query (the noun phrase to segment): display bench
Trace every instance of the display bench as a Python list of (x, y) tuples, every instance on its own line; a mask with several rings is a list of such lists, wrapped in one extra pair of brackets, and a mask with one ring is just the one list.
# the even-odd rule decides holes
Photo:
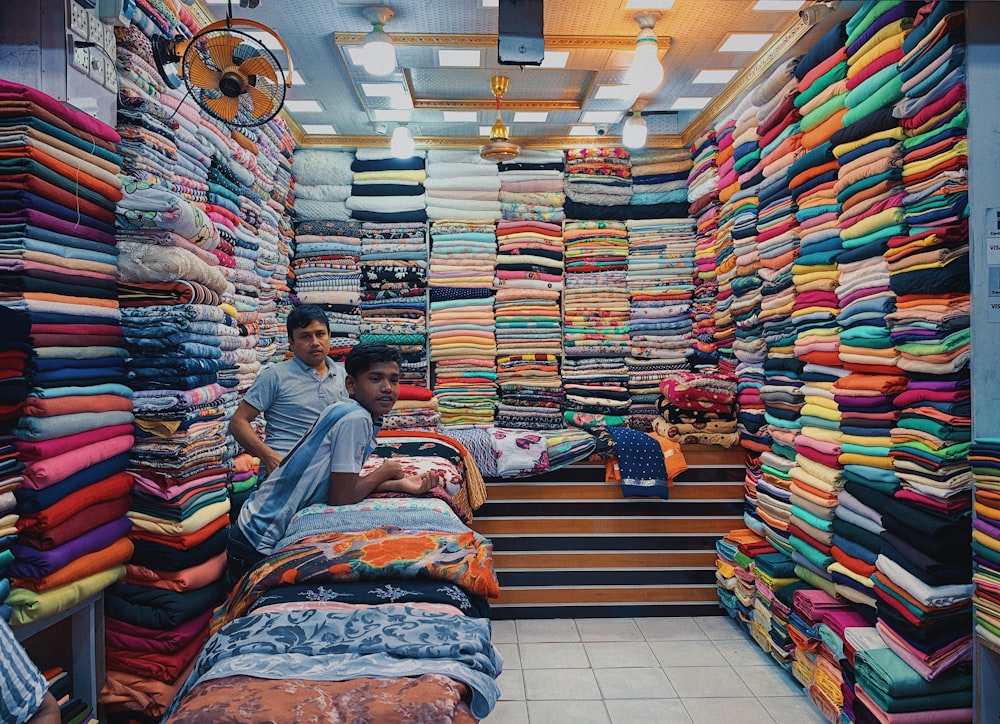
[(87, 701), (96, 708), (98, 693), (103, 683), (105, 669), (103, 591), (54, 616), (32, 623), (12, 627), (15, 637), (22, 643), (36, 665), (43, 670), (55, 667), (60, 667), (70, 672), (73, 696)]
[(490, 605), (492, 618), (532, 618), (721, 615), (716, 590), (715, 541), (732, 529), (742, 527), (745, 457), (743, 449), (689, 444), (682, 448), (689, 468), (675, 479), (668, 498), (624, 498), (619, 484), (606, 483), (604, 463), (578, 463), (542, 475), (512, 479), (487, 479), (488, 501), (476, 511), (471, 527), (491, 540), (494, 546), (494, 564), (501, 588), (501, 597)]

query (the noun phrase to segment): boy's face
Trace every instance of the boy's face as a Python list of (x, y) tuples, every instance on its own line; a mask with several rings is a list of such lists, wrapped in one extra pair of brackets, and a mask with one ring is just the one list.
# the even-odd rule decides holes
[(346, 387), (350, 396), (371, 413), (373, 419), (389, 413), (398, 398), (400, 370), (397, 362), (381, 362), (375, 364), (356, 378), (351, 376), (346, 377)]
[(293, 330), (289, 339), (289, 347), (295, 357), (311, 367), (318, 368), (324, 365), (330, 349), (330, 337), (328, 327), (322, 322), (317, 320), (304, 327)]

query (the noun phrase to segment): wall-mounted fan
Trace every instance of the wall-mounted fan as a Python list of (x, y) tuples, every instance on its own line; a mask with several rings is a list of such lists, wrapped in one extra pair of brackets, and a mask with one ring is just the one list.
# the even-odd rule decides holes
[[(263, 24), (251, 20), (228, 18), (208, 25), (190, 38), (179, 36), (170, 39), (160, 36), (153, 39), (153, 52), (157, 67), (165, 82), (172, 88), (179, 88), (182, 80), (193, 98), (206, 113), (229, 125), (243, 127), (262, 125), (274, 117), (282, 107), (286, 88), (291, 86), (291, 57), (287, 47), (275, 32)], [(273, 36), (287, 53), (289, 67), (286, 76), (272, 52), (256, 37), (233, 27), (235, 25), (254, 27)]]

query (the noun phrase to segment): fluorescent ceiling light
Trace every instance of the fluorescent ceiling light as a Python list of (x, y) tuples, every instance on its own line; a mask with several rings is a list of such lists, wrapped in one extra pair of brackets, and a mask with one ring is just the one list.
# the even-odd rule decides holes
[(442, 67), (480, 67), (482, 63), (482, 55), (480, 50), (476, 49), (440, 49), (438, 52), (438, 64)]
[(293, 70), (291, 74), (291, 78), (293, 86), (302, 86), (307, 84), (307, 83), (303, 76), (297, 70)]
[(476, 122), (478, 119), (478, 113), (475, 111), (442, 111), (443, 120), (449, 122)]
[(800, 9), (805, 3), (801, 0), (758, 0), (751, 10), (760, 11), (792, 11)]
[(358, 45), (346, 47), (346, 52), (352, 64), (358, 66), (364, 66), (365, 56), (364, 46)]
[(305, 113), (318, 112), (322, 112), (326, 109), (316, 100), (286, 100), (284, 105), (290, 112), (301, 112)]
[(772, 34), (762, 33), (731, 33), (727, 37), (720, 49), (720, 52), (751, 52), (760, 50), (773, 36)]
[[(481, 136), (490, 137), (492, 130), (492, 126), (479, 126), (479, 135)], [(509, 127), (507, 132), (510, 133)]]
[(284, 49), (277, 38), (272, 34), (261, 31), (255, 31), (243, 30), (237, 27), (237, 32), (243, 33), (252, 37), (257, 40), (266, 48), (273, 52), (278, 51), (284, 53)]
[(514, 122), (541, 123), (547, 120), (548, 112), (537, 112), (519, 111), (514, 114)]
[(544, 68), (565, 68), (568, 62), (569, 55), (569, 51), (544, 51), (543, 62), (537, 67)]
[(645, 10), (667, 10), (672, 8), (675, 0), (628, 0), (625, 5), (626, 9)]
[(407, 110), (375, 109), (373, 112), (376, 120), (383, 121), (389, 121), (408, 122), (411, 117), (411, 111)]
[(615, 123), (619, 121), (622, 115), (620, 111), (587, 111), (582, 114), (580, 120), (585, 123)]
[(307, 134), (314, 135), (335, 135), (337, 132), (333, 125), (329, 124), (303, 124), (302, 127), (303, 131)]
[(698, 97), (678, 97), (671, 106), (671, 110), (698, 110), (704, 108), (713, 98), (704, 96)]
[(412, 109), (413, 105), (412, 100), (406, 90), (405, 86), (400, 83), (361, 83), (362, 90), (367, 97), (384, 97), (390, 99), (390, 107), (396, 109)]
[(694, 84), (724, 84), (729, 82), (736, 76), (739, 71), (738, 69), (713, 69), (711, 70), (702, 70), (690, 81)]
[(409, 158), (413, 155), (415, 147), (414, 140), (407, 126), (400, 126), (394, 129), (391, 139), (391, 143), (390, 147), (393, 157), (398, 158)]
[(636, 90), (633, 86), (626, 84), (620, 85), (602, 85), (598, 87), (594, 95), (594, 99), (607, 99), (630, 100), (635, 98), (637, 94)]
[(594, 125), (574, 125), (570, 127), (569, 135), (574, 136), (593, 136), (597, 135), (597, 131)]
[(481, 0), (481, 6), (484, 8), (490, 7), (488, 8), (499, 7), (499, 0)]

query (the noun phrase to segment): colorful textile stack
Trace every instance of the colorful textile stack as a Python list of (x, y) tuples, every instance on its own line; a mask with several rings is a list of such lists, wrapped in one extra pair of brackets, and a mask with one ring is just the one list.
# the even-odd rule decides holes
[(436, 222), (430, 226), (431, 245), (428, 284), (430, 291), (429, 339), (432, 368), (432, 388), (437, 395), (442, 425), (489, 424), (494, 420), (497, 394), (496, 351), (493, 283), (497, 245), (494, 225), (457, 222)]
[(496, 423), (501, 426), (532, 429), (562, 428), (562, 406), (564, 399), (558, 365), (562, 339), (560, 302), (563, 282), (563, 247), (561, 226), (539, 221), (502, 221), (497, 226), (498, 249), (495, 285), (497, 289), (495, 300), (498, 381), (500, 393)]
[(500, 191), (500, 181), (497, 164), (482, 159), (476, 151), (441, 149), (430, 149), (427, 153), (426, 177), (427, 216), (431, 221), (452, 220), (486, 223), (501, 218)]
[(601, 426), (612, 426), (625, 425), (631, 401), (628, 385), (628, 369), (622, 357), (566, 357), (563, 361), (562, 373), (563, 387), (566, 397), (564, 418), (570, 425), (581, 426), (591, 423)]
[(345, 203), (353, 220), (396, 223), (401, 222), (425, 222), (427, 218), (424, 182), (426, 178), (425, 152), (419, 151), (409, 158), (402, 159), (394, 158), (389, 148), (359, 148), (351, 165), (353, 173), (351, 192)]
[(995, 645), (1000, 645), (1000, 439), (983, 437), (975, 439), (970, 448), (969, 459), (974, 477), (975, 499), (972, 537), (975, 626), (975, 633)]
[(0, 79), (0, 134), (5, 142), (0, 165), (0, 200), (3, 260), (0, 264), (0, 303), (5, 308), (4, 399), (3, 470), (2, 575), (3, 615), (15, 625), (46, 619), (93, 596), (121, 578), (132, 547), (127, 537), (130, 480), (124, 472), (133, 438), (131, 390), (123, 385), (125, 352), (115, 280), (119, 252), (113, 229), (115, 202), (121, 198), (120, 157), (113, 150), (119, 136), (114, 129), (34, 89)]
[(718, 363), (721, 357), (720, 348), (731, 347), (731, 339), (725, 339), (728, 333), (719, 327), (718, 297), (731, 295), (731, 275), (726, 276), (727, 285), (724, 291), (719, 282), (720, 276), (734, 267), (735, 261), (729, 248), (723, 246), (723, 240), (718, 234), (720, 204), (718, 198), (718, 148), (715, 130), (707, 129), (693, 143), (689, 150), (693, 163), (687, 179), (689, 208), (687, 214), (695, 219), (696, 244), (694, 258), (696, 269), (693, 301), (694, 313), (695, 354), (692, 361), (693, 365)]
[(418, 430), (434, 432), (438, 430), (441, 420), (437, 398), (425, 385), (415, 385), (402, 383), (397, 401), (390, 412), (383, 417), (382, 430)]
[(628, 261), (626, 278), (631, 301), (629, 329), (632, 357), (656, 360), (680, 367), (685, 366), (694, 352), (691, 301), (694, 289), (694, 241), (692, 223), (687, 219), (660, 219), (662, 220), (628, 221)]
[(401, 352), (401, 383), (426, 387), (428, 383), (427, 336), (427, 246), (426, 225), (417, 222), (401, 223), (363, 222), (360, 266), (362, 278), (360, 338), (362, 342), (380, 342), (396, 346)]
[(804, 585), (794, 574), (794, 562), (783, 552), (776, 550), (755, 555), (752, 570), (755, 580), (756, 598), (750, 630), (751, 637), (781, 666), (790, 670), (795, 647), (787, 629), (787, 624), (791, 609), (791, 593)]
[(351, 220), (313, 220), (297, 223), (293, 257), (290, 270), (293, 277), (293, 300), (300, 304), (313, 304), (321, 306), (326, 313), (330, 324), (331, 351), (339, 357), (359, 342), (361, 328), (360, 298), (361, 294), (361, 271), (359, 267), (362, 242), (361, 222)]
[(350, 212), (345, 203), (351, 194), (353, 175), (351, 167), (355, 155), (351, 152), (307, 148), (296, 150), (294, 157), (293, 173), (294, 179), (294, 215), (297, 222), (321, 220), (345, 221), (350, 218)]
[(534, 220), (559, 224), (565, 217), (563, 209), (565, 201), (563, 186), (564, 161), (562, 152), (558, 150), (548, 151), (544, 150), (522, 149), (516, 160), (499, 164), (500, 194), (502, 218), (506, 220)]
[(972, 696), (973, 674), (971, 664), (963, 664), (952, 668), (932, 681), (925, 680), (908, 665), (906, 661), (889, 648), (875, 648), (857, 653), (855, 660), (857, 676), (856, 699), (854, 706), (855, 720), (861, 724), (867, 724), (911, 716), (945, 724), (956, 724), (973, 720)]
[(657, 434), (682, 444), (703, 444), (730, 447), (738, 443), (734, 413), (736, 377), (710, 368), (692, 372), (683, 371), (664, 373), (659, 387), (660, 393), (657, 402), (659, 417), (653, 420), (653, 429)]
[(692, 156), (687, 149), (643, 149), (631, 153), (633, 193), (629, 203), (630, 219), (675, 218), (687, 214), (688, 196), (688, 176), (693, 167)]
[(632, 217), (628, 206), (632, 193), (630, 155), (628, 149), (611, 147), (566, 148), (564, 187), (566, 197), (565, 206), (565, 218), (584, 220), (615, 219), (623, 220)]
[(801, 376), (803, 364), (800, 360), (775, 357), (764, 362), (765, 382), (761, 388), (760, 395), (764, 405), (764, 417), (768, 426), (771, 440), (769, 448), (760, 454), (759, 478), (756, 485), (755, 516), (762, 521), (762, 529), (778, 548), (788, 551), (786, 542), (782, 545), (779, 541), (787, 541), (791, 506), (792, 470), (795, 466), (795, 437), (800, 429), (799, 414), (804, 403)]

